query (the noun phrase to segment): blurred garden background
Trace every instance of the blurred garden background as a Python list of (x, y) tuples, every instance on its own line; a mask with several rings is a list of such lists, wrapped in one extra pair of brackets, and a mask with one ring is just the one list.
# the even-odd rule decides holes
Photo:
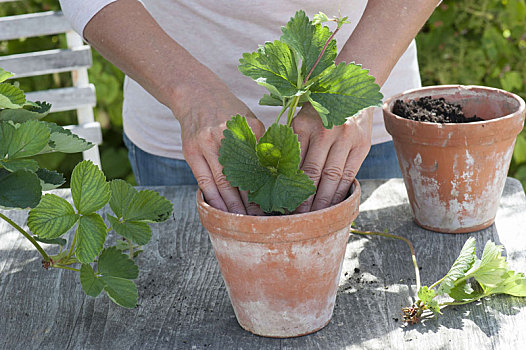
[[(416, 38), (423, 85), (452, 84), (471, 84), (497, 87), (517, 94), (526, 100), (526, 0), (444, 0)], [(102, 125), (104, 142), (100, 147), (102, 167), (108, 179), (121, 178), (136, 184), (127, 157), (127, 151), (122, 141), (122, 72), (93, 50), (93, 64), (89, 71), (90, 82), (96, 86), (97, 102), (95, 117)], [(65, 37), (61, 35), (0, 42), (0, 55), (46, 50), (66, 47)], [(0, 16), (5, 16), (53, 10), (59, 10), (58, 0), (25, 0), (0, 4)], [(57, 74), (19, 79), (20, 87), (26, 92), (37, 90), (62, 87), (71, 85), (71, 77), (69, 73)], [(73, 168), (81, 159), (81, 154), (69, 155), (56, 153), (41, 156), (38, 160), (42, 167), (58, 170), (69, 178)], [(509, 175), (518, 178), (526, 189), (526, 132), (522, 131), (517, 140)], [(46, 119), (64, 125), (76, 123), (75, 112), (60, 112), (49, 115)]]

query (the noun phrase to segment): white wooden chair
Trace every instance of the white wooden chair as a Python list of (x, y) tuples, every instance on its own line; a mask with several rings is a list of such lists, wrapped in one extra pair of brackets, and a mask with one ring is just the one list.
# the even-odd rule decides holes
[[(102, 136), (100, 124), (94, 121), (93, 108), (96, 103), (95, 87), (89, 83), (87, 70), (92, 64), (91, 49), (89, 45), (85, 45), (79, 35), (73, 31), (61, 12), (48, 11), (39, 13), (0, 17), (0, 41), (39, 36), (66, 33), (68, 49), (60, 49), (9, 55), (0, 57), (0, 67), (15, 74), (12, 79), (49, 74), (60, 72), (71, 72), (74, 86), (26, 93), (28, 101), (46, 101), (52, 104), (51, 112), (77, 110), (78, 125), (67, 126), (71, 131), (96, 145), (83, 153), (83, 157), (92, 161), (100, 167), (100, 156), (97, 144), (102, 144)], [(1, 3), (14, 0), (0, 0)]]

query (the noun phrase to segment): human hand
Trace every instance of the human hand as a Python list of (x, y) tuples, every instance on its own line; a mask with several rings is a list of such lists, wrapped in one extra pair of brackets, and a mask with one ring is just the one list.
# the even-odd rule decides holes
[(328, 129), (323, 128), (321, 120), (317, 113), (310, 104), (306, 104), (294, 119), (291, 125), (297, 134), (301, 147), (301, 159), (300, 167), (314, 182), (317, 187), (317, 192), (295, 210), (296, 214), (323, 209), (340, 202), (344, 200), (361, 165), (369, 151), (372, 127), (372, 108), (363, 111), (357, 116), (349, 119), (345, 124)]
[(233, 213), (255, 215), (263, 215), (262, 211), (256, 204), (248, 202), (248, 193), (231, 186), (222, 171), (223, 167), (218, 161), (220, 144), (227, 122), (233, 115), (240, 114), (246, 116), (247, 121), (258, 139), (264, 132), (264, 126), (241, 100), (234, 96), (225, 84), (217, 78), (205, 76), (195, 82), (190, 89), (180, 92), (172, 111), (180, 122), (181, 128), (184, 155), (208, 203), (215, 208)]

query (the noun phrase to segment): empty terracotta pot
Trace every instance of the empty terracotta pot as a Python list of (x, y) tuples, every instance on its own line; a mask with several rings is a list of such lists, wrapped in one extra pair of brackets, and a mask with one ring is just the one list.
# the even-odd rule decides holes
[(345, 201), (326, 209), (302, 214), (275, 216), (254, 216), (234, 214), (215, 209), (205, 202), (201, 192), (197, 191), (197, 206), (201, 222), (208, 231), (238, 322), (245, 329), (258, 335), (270, 337), (291, 337), (305, 335), (316, 331), (327, 325), (332, 316), (343, 261), (351, 224), (358, 214), (360, 195), (359, 183), (355, 180), (352, 193)]
[[(387, 131), (392, 135), (414, 217), (417, 224), (429, 230), (448, 233), (460, 233), (471, 232), (488, 227), (493, 223), (505, 182), (517, 135), (523, 128), (525, 109), (525, 103), (519, 96), (502, 90), (487, 87), (450, 85), (452, 86), (432, 86), (408, 91), (390, 98), (383, 105), (384, 119)], [(475, 115), (485, 120), (477, 122), (457, 124), (442, 124), (412, 121), (393, 114), (392, 109), (395, 101), (399, 99), (407, 101), (423, 97), (444, 98), (448, 102), (462, 105), (465, 116), (470, 117)]]

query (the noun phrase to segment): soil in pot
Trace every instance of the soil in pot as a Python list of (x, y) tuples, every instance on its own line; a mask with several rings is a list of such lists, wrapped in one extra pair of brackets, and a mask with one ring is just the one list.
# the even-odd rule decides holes
[(467, 123), (479, 121), (483, 121), (483, 119), (476, 116), (466, 117), (462, 109), (461, 105), (447, 102), (444, 98), (433, 98), (430, 96), (426, 96), (415, 100), (410, 100), (406, 102), (401, 100), (396, 100), (393, 106), (393, 113), (404, 118), (415, 121), (439, 123)]

